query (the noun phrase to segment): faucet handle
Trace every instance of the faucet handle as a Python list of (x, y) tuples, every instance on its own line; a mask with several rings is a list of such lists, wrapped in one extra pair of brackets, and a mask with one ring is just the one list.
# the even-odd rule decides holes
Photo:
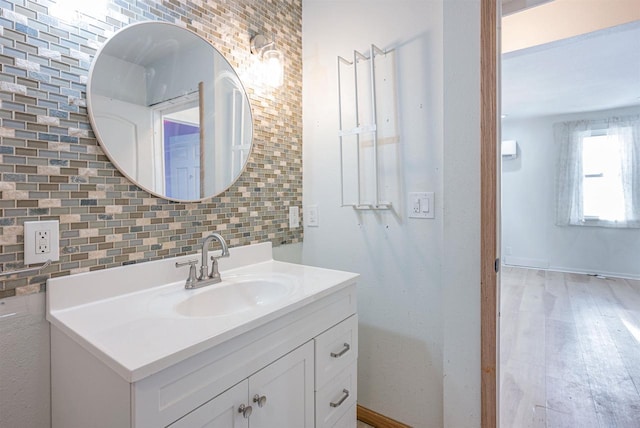
[(222, 253), (218, 256), (211, 256), (210, 259), (212, 262), (211, 272), (210, 272), (208, 277), (210, 278), (219, 279), (220, 277), (219, 269), (218, 264), (218, 260), (221, 258), (230, 256), (228, 249), (224, 246), (223, 245)]
[(196, 266), (194, 265), (197, 264), (198, 260), (196, 259), (191, 259), (183, 262), (176, 262), (175, 265), (176, 268), (188, 265), (192, 266)]
[(199, 261), (196, 259), (192, 259), (184, 262), (176, 262), (175, 264), (176, 268), (188, 265), (190, 266), (189, 270), (189, 274), (187, 279), (185, 283), (185, 288), (189, 289), (194, 287), (197, 280), (196, 275), (196, 265)]
[(211, 272), (208, 275), (209, 278), (218, 279), (220, 279), (220, 275), (218, 265), (218, 259), (222, 257), (226, 257), (223, 255), (219, 256), (211, 256), (210, 259), (212, 262)]

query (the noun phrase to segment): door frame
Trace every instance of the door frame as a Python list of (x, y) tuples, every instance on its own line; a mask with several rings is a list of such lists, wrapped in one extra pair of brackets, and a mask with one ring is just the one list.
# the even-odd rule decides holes
[(499, 404), (498, 386), (499, 372), (498, 360), (499, 316), (498, 310), (499, 288), (498, 270), (500, 266), (499, 255), (499, 199), (498, 148), (499, 126), (499, 64), (500, 58), (498, 25), (500, 9), (496, 0), (481, 0), (480, 15), (480, 101), (481, 108), (480, 119), (481, 207), (481, 279), (481, 428), (494, 428), (498, 426)]

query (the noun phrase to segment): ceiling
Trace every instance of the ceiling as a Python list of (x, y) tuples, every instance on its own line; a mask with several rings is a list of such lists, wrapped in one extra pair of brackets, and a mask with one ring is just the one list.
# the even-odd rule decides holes
[(568, 113), (603, 110), (627, 106), (640, 105), (640, 21), (584, 35), (504, 54), (502, 58), (502, 113), (511, 118), (554, 115)]
[(553, 0), (502, 0), (501, 3), (502, 12), (502, 16), (504, 16), (521, 11), (528, 8), (537, 6), (541, 4), (546, 3)]

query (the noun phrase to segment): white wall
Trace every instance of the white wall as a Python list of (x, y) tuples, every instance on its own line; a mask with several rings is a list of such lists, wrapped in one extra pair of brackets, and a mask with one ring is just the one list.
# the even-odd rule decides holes
[(444, 293), (443, 314), (444, 346), (443, 350), (444, 404), (444, 426), (454, 428), (479, 427), (481, 414), (480, 371), (480, 231), (480, 6), (481, 0), (444, 0), (444, 7), (444, 219), (442, 276)]
[[(453, 0), (374, 1), (366, 0), (343, 1), (303, 0), (303, 17), (304, 205), (319, 205), (319, 227), (305, 227), (303, 263), (360, 272), (359, 286), (360, 342), (358, 402), (362, 405), (415, 427), (479, 427), (480, 391), (479, 330), (479, 1)], [(353, 49), (365, 51), (371, 42), (382, 48), (395, 49), (399, 163), (396, 177), (383, 177), (400, 182), (399, 203), (395, 212), (357, 212), (349, 207), (340, 208), (340, 190), (336, 56), (351, 57)], [(412, 191), (436, 191), (435, 220), (407, 219), (406, 194)]]
[[(438, 1), (337, 1), (303, 0), (303, 121), (304, 205), (317, 204), (319, 209), (319, 227), (305, 227), (303, 263), (357, 272), (362, 275), (359, 284), (360, 343), (358, 400), (361, 405), (416, 427), (442, 426), (442, 284), (440, 271), (442, 239), (442, 4)], [(398, 120), (400, 164), (395, 173), (402, 184), (401, 194), (389, 197), (401, 201), (393, 212), (356, 211), (350, 207), (340, 208), (340, 191), (337, 86), (337, 55), (352, 59), (354, 49), (365, 53), (372, 42), (382, 49), (395, 49), (397, 98), (396, 116)], [(436, 191), (436, 220), (407, 219), (406, 194), (410, 191)], [(377, 100), (380, 107), (389, 106), (389, 98)]]
[(0, 301), (0, 428), (45, 428), (50, 426), (50, 364), (49, 341), (49, 324), (45, 319), (45, 293), (11, 297)]
[(640, 107), (606, 111), (523, 119), (503, 119), (502, 134), (504, 140), (518, 140), (518, 159), (502, 161), (502, 240), (503, 260), (507, 264), (574, 272), (600, 273), (613, 276), (640, 277), (640, 266), (638, 259), (640, 252), (640, 229), (615, 229), (595, 227), (560, 227), (555, 225), (555, 182), (557, 151), (553, 138), (553, 124), (564, 121), (586, 119), (599, 119), (617, 115), (639, 114)]

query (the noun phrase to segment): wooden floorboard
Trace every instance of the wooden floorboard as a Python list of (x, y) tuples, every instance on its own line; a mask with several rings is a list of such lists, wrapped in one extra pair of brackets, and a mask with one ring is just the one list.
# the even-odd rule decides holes
[(578, 428), (640, 428), (640, 281), (617, 278), (605, 278), (532, 269), (505, 267), (502, 272), (501, 297), (500, 376), (500, 422), (502, 427), (515, 428), (541, 427)]

